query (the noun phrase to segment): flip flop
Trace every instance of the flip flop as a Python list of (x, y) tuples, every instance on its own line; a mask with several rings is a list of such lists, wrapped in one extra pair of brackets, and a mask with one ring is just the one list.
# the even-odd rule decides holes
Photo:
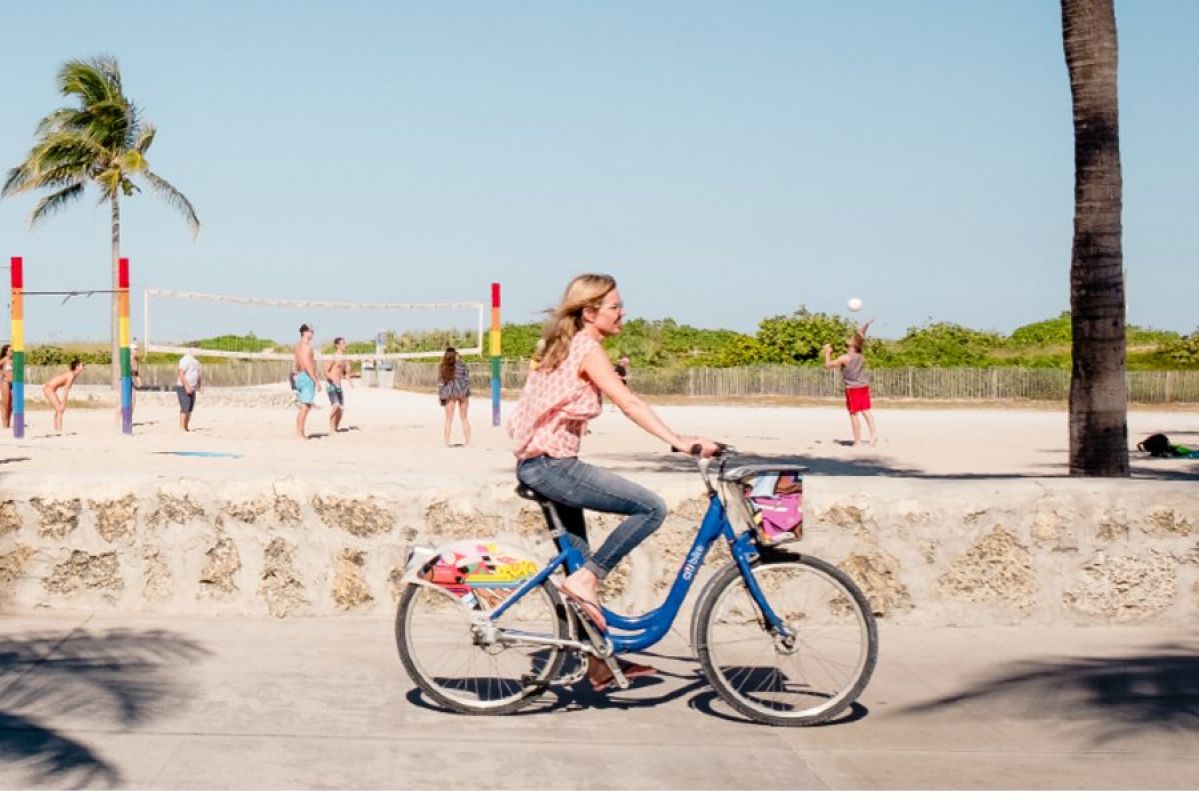
[[(631, 681), (641, 677), (649, 677), (657, 674), (657, 669), (649, 665), (626, 661), (618, 658), (618, 663), (624, 676)], [(605, 691), (615, 683), (615, 677), (610, 672), (605, 680), (598, 681), (588, 675), (589, 682), (593, 690), (597, 692)]]
[(606, 634), (607, 630), (607, 624), (603, 616), (602, 608), (596, 603), (587, 600), (575, 594), (561, 585), (558, 588), (561, 593), (576, 603), (581, 611), (591, 620), (601, 634)]

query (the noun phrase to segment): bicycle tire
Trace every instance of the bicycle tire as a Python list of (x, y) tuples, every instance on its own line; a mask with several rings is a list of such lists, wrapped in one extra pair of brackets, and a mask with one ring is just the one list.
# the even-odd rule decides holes
[[(473, 715), (501, 715), (513, 713), (525, 707), (546, 690), (561, 667), (566, 652), (560, 647), (543, 647), (530, 656), (531, 673), (512, 676), (513, 668), (504, 676), (496, 663), (495, 655), (513, 653), (525, 649), (518, 645), (505, 646), (495, 653), (488, 653), (484, 646), (469, 640), (470, 611), (449, 592), (424, 584), (408, 584), (398, 604), (395, 625), (396, 642), (400, 658), (408, 675), (427, 697), (443, 707)], [(458, 645), (449, 642), (449, 647), (459, 646), (472, 655), (469, 666), (480, 675), (430, 675), (434, 659), (425, 655), (424, 647), (418, 648), (417, 639), (423, 643), (432, 634), (448, 640), (463, 636), (468, 639)], [(518, 624), (521, 608), (528, 609), (527, 603), (540, 599), (549, 614), (540, 622), (549, 628), (537, 632), (553, 634), (558, 639), (569, 638), (569, 626), (565, 607), (554, 586), (547, 581), (533, 589), (504, 617)], [(414, 618), (426, 597), (434, 599), (425, 606), (437, 606), (442, 613), (434, 620), (419, 622)], [(451, 630), (455, 620), (468, 623), (465, 631)], [(445, 663), (444, 657), (436, 662), (438, 666)], [(481, 665), (475, 664), (478, 658), (484, 659)]]
[[(802, 726), (818, 724), (836, 718), (858, 698), (871, 679), (878, 657), (878, 630), (867, 599), (851, 579), (836, 567), (809, 555), (774, 549), (750, 567), (772, 608), (798, 636), (791, 649), (780, 643), (763, 622), (760, 611), (751, 598), (736, 564), (730, 565), (712, 578), (712, 587), (696, 612), (699, 618), (695, 648), (705, 674), (716, 692), (733, 708), (750, 719), (771, 725)], [(802, 586), (780, 589), (784, 571), (806, 579)], [(763, 655), (774, 663), (756, 664)]]

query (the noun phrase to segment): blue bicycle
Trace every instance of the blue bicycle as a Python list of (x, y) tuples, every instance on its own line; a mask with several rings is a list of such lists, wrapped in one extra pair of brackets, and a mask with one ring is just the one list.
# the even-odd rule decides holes
[[(559, 552), (547, 565), (508, 543), (479, 539), (456, 542), (436, 550), (418, 547), (410, 554), (394, 626), (399, 654), (409, 676), (429, 698), (444, 707), (472, 714), (508, 714), (526, 706), (549, 687), (567, 685), (584, 678), (588, 656), (604, 659), (621, 689), (628, 685), (615, 656), (649, 649), (668, 633), (712, 545), (723, 538), (732, 557), (704, 586), (696, 603), (691, 629), (692, 644), (706, 677), (722, 698), (743, 715), (763, 723), (795, 726), (816, 724), (839, 716), (867, 687), (877, 660), (877, 627), (867, 599), (850, 578), (834, 566), (787, 546), (770, 546), (748, 500), (755, 486), (784, 474), (794, 480), (805, 468), (798, 463), (746, 459), (726, 453), (698, 462), (710, 504), (663, 605), (641, 616), (626, 616), (604, 609), (608, 632), (600, 632), (585, 613), (557, 590), (552, 578), (559, 569), (580, 569), (586, 558), (569, 540), (551, 502), (522, 484), (517, 490), (522, 497), (540, 503)], [(739, 531), (730, 520), (729, 508), (745, 510), (745, 524)]]

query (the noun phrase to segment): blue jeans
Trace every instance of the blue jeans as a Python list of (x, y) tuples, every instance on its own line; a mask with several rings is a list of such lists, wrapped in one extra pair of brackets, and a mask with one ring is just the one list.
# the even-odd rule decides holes
[[(626, 555), (660, 526), (666, 517), (667, 507), (662, 498), (642, 486), (620, 477), (608, 470), (584, 463), (575, 458), (562, 459), (541, 456), (519, 462), (517, 466), (517, 479), (552, 501), (574, 545), (588, 557), (585, 567), (602, 580)], [(626, 519), (610, 534), (597, 551), (593, 552), (587, 540), (583, 509), (626, 515)]]

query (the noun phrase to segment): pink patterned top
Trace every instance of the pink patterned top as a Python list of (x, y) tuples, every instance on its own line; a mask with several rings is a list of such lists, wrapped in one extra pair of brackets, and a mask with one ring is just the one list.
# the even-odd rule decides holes
[(580, 365), (588, 354), (601, 345), (583, 332), (578, 332), (571, 341), (569, 351), (562, 363), (552, 371), (531, 370), (514, 412), (508, 423), (508, 433), (516, 442), (515, 453), (519, 460), (545, 455), (555, 458), (572, 458), (578, 455), (581, 437), (588, 421), (601, 413), (600, 391), (593, 383), (580, 375)]

